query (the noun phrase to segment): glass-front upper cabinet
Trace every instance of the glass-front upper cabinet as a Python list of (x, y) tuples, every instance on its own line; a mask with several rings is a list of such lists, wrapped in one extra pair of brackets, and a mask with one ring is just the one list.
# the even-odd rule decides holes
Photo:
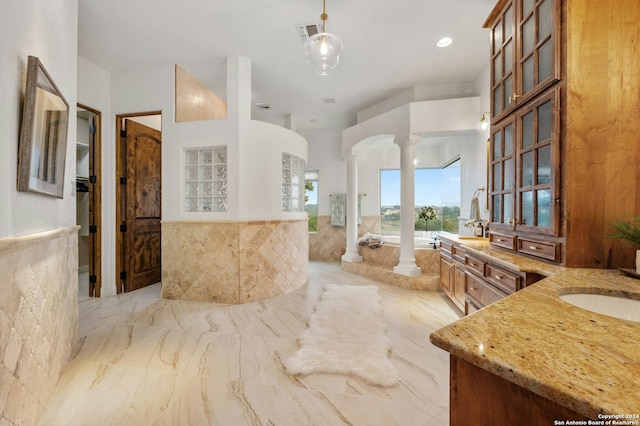
[(555, 88), (544, 94), (512, 115), (492, 127), (490, 150), (490, 185), (491, 229), (497, 231), (520, 231), (556, 235), (558, 227), (559, 189), (558, 167), (559, 107), (559, 89)]
[(557, 223), (559, 215), (555, 213), (559, 205), (558, 190), (559, 180), (556, 175), (559, 169), (558, 165), (559, 109), (559, 89), (556, 88), (541, 96), (533, 102), (518, 111), (516, 121), (517, 164), (516, 189), (516, 229), (524, 231), (556, 235)]
[(558, 23), (560, 0), (510, 0), (505, 2), (500, 14), (496, 16), (491, 24), (491, 57), (492, 121), (495, 122), (517, 106), (522, 104), (560, 79), (560, 46), (559, 35), (560, 21)]
[(499, 126), (493, 126), (491, 135), (490, 150), (490, 188), (489, 192), (490, 198), (492, 216), (491, 217), (491, 230), (509, 229), (513, 229), (514, 225), (515, 211), (515, 167), (516, 163), (515, 156), (515, 142), (514, 138), (515, 132), (514, 119), (511, 118), (503, 120)]
[(515, 43), (514, 38), (515, 30), (514, 20), (515, 15), (513, 1), (508, 1), (491, 26), (491, 77), (492, 103), (491, 107), (492, 113), (492, 117), (497, 117), (509, 109), (511, 103), (510, 98), (514, 90), (514, 59)]

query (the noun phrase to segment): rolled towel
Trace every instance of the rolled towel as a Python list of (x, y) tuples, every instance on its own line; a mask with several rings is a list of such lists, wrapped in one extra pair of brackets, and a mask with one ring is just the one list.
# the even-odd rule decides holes
[(370, 238), (372, 235), (372, 234), (368, 232), (364, 234), (363, 235), (359, 240), (359, 245), (368, 245), (369, 243)]
[(377, 234), (373, 234), (369, 239), (368, 247), (373, 249), (378, 248), (382, 246), (384, 241), (384, 237), (381, 235)]

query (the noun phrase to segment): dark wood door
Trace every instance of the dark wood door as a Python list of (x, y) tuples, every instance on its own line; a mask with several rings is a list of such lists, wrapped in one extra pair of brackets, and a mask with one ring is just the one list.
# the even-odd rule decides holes
[(161, 278), (161, 135), (159, 131), (130, 120), (125, 120), (125, 128), (124, 167), (126, 180), (123, 195), (123, 211), (124, 227), (122, 261), (124, 269), (123, 280), (125, 293), (159, 282)]

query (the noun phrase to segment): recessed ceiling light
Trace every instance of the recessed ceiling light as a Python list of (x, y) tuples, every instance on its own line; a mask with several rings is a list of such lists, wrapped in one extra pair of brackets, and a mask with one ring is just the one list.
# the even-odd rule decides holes
[(444, 47), (449, 46), (452, 42), (453, 41), (452, 38), (448, 37), (443, 37), (437, 42), (437, 46), (440, 47)]

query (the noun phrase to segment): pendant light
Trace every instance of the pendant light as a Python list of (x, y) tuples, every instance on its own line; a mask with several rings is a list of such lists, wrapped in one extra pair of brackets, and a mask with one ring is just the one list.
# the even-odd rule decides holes
[(307, 62), (316, 73), (320, 75), (328, 75), (335, 69), (339, 62), (343, 48), (343, 44), (341, 40), (337, 35), (326, 32), (326, 21), (328, 17), (326, 13), (326, 0), (323, 0), (323, 12), (321, 16), (322, 22), (322, 32), (313, 35), (306, 40), (305, 45), (305, 54)]

